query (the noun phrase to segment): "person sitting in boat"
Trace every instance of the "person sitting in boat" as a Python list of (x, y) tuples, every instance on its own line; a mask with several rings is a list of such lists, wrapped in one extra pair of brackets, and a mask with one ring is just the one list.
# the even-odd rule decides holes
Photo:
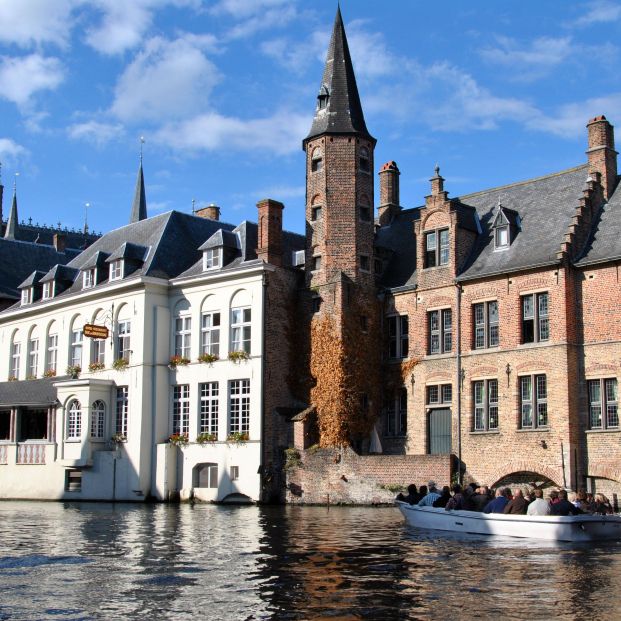
[(535, 499), (530, 503), (527, 509), (527, 515), (537, 515), (541, 516), (550, 514), (550, 503), (543, 498), (543, 490), (538, 488), (533, 491), (534, 493)]
[(583, 512), (574, 505), (568, 500), (568, 495), (566, 490), (563, 489), (558, 491), (558, 501), (550, 504), (550, 515), (562, 516), (573, 515), (577, 515)]
[(419, 501), (418, 506), (433, 506), (433, 504), (440, 496), (435, 481), (431, 480), (427, 483), (428, 493)]
[(397, 496), (397, 500), (407, 502), (412, 505), (418, 503), (420, 499), (417, 489), (416, 485), (412, 483), (407, 488), (408, 494), (404, 496), (401, 492)]
[(464, 496), (462, 492), (460, 484), (454, 484), (452, 488), (453, 495), (448, 502), (445, 507), (446, 510), (464, 510)]
[(525, 515), (527, 511), (528, 503), (521, 489), (517, 489), (514, 493), (513, 497), (504, 508), (504, 514), (510, 514)]
[(604, 515), (613, 513), (613, 509), (608, 499), (605, 495), (599, 493), (595, 495), (593, 507), (593, 513), (598, 514)]
[(509, 498), (511, 495), (511, 490), (508, 488), (498, 488), (496, 491), (496, 497), (484, 507), (483, 512), (487, 514), (492, 513), (503, 513), (506, 506), (509, 502)]
[(482, 512), (487, 504), (490, 502), (489, 491), (487, 486), (480, 486), (471, 497), (472, 511)]
[(576, 500), (574, 504), (585, 513), (589, 513), (590, 511), (589, 503), (587, 501), (587, 494), (585, 490), (582, 489), (577, 492), (576, 496)]
[(440, 497), (435, 500), (432, 507), (439, 508), (445, 508), (447, 504), (451, 499), (451, 492), (449, 486), (444, 486), (440, 495)]
[(465, 509), (470, 511), (474, 510), (474, 505), (472, 499), (478, 488), (478, 485), (475, 483), (471, 483), (462, 490), (463, 499), (462, 502), (464, 511)]

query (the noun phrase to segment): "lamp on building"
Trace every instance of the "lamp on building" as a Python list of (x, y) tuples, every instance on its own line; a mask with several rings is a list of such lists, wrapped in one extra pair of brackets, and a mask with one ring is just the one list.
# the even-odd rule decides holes
[(460, 373), (461, 387), (463, 391), (463, 386), (465, 378), (466, 372), (465, 373), (465, 368), (462, 367)]
[(415, 380), (413, 371), (411, 374), (410, 381), (412, 389), (412, 391), (414, 390)]
[(507, 385), (508, 387), (510, 383), (511, 367), (511, 366), (508, 362), (506, 365), (505, 372), (507, 376)]
[(547, 445), (546, 441), (542, 439), (541, 441), (540, 439), (540, 445), (543, 449), (547, 449)]

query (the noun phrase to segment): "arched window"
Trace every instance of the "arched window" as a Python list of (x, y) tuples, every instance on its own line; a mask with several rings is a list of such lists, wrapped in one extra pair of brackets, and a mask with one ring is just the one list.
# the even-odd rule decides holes
[(18, 379), (20, 370), (21, 358), (21, 344), (19, 341), (19, 332), (17, 329), (13, 334), (11, 342), (9, 365), (9, 379)]
[(123, 359), (129, 362), (131, 355), (131, 312), (130, 307), (125, 303), (118, 311), (116, 322), (116, 332), (115, 355), (116, 359)]
[(320, 147), (315, 147), (312, 152), (311, 161), (311, 172), (317, 172), (321, 170), (323, 165), (322, 152)]
[(251, 299), (246, 290), (241, 290), (236, 293), (231, 301), (230, 320), (230, 351), (234, 352), (243, 351), (250, 355), (251, 349)]
[(103, 401), (97, 400), (91, 405), (91, 427), (90, 434), (92, 439), (103, 439), (105, 431), (105, 405)]
[(67, 440), (79, 440), (81, 436), (81, 424), (82, 414), (81, 405), (78, 400), (71, 400), (67, 409), (67, 434), (66, 436)]
[(181, 300), (176, 305), (174, 313), (174, 355), (186, 359), (190, 359), (191, 349), (191, 325), (190, 306), (188, 300)]
[(37, 377), (39, 356), (39, 338), (37, 328), (35, 327), (31, 330), (28, 341), (27, 362), (27, 379), (33, 379)]
[(220, 334), (221, 316), (220, 311), (215, 309), (217, 304), (214, 296), (209, 296), (202, 302), (201, 315), (201, 348), (200, 352), (201, 356), (214, 356), (218, 359), (220, 352)]
[(362, 172), (370, 172), (370, 163), (369, 150), (365, 147), (361, 147), (359, 153), (359, 167)]
[(320, 220), (322, 216), (322, 205), (321, 196), (317, 194), (312, 198), (311, 205), (311, 220), (314, 221)]
[(70, 335), (69, 365), (75, 367), (82, 367), (83, 334), (83, 327), (84, 321), (79, 318), (81, 317), (76, 317), (73, 321), (71, 326)]

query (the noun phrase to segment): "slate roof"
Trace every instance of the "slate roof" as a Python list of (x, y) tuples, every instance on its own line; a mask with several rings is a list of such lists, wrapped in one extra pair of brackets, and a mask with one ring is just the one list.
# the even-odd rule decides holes
[(68, 379), (69, 376), (62, 377), (44, 378), (32, 380), (5, 382), (0, 382), (0, 408), (9, 406), (12, 407), (20, 406), (41, 407), (47, 407), (56, 403), (57, 397), (57, 392), (52, 384), (62, 379)]
[(145, 187), (142, 163), (142, 155), (141, 158), (132, 206), (130, 217), (130, 223), (134, 223), (142, 220), (147, 219), (147, 211)]
[(338, 7), (335, 20), (320, 89), (319, 96), (327, 95), (327, 104), (325, 108), (321, 109), (317, 107), (311, 129), (304, 142), (325, 133), (340, 134), (358, 134), (373, 140), (367, 129), (360, 100), (340, 9)]
[(237, 235), (231, 232), (219, 229), (203, 244), (199, 248), (200, 251), (214, 248), (225, 247), (233, 249), (238, 249), (238, 239)]

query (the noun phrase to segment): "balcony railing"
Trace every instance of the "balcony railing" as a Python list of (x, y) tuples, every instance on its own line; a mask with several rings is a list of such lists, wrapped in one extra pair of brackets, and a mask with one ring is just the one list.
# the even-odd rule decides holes
[(40, 465), (45, 465), (46, 444), (32, 443), (18, 443), (17, 464)]

